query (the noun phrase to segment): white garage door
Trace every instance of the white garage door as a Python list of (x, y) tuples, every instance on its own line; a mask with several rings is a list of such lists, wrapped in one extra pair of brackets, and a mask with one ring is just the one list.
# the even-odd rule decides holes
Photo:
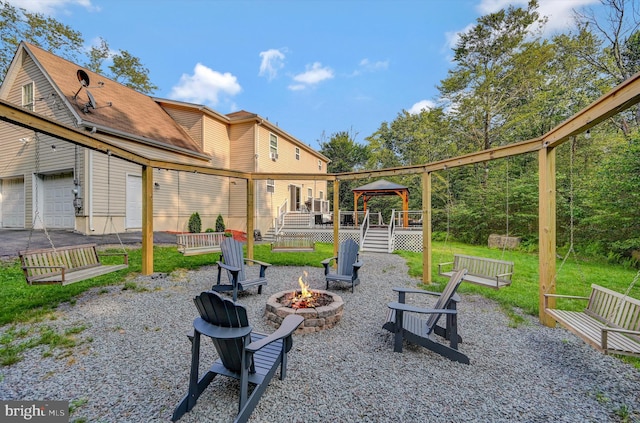
[(135, 175), (127, 175), (126, 198), (126, 229), (137, 228), (142, 228), (142, 177)]
[(44, 204), (42, 208), (45, 226), (48, 228), (73, 229), (75, 226), (75, 214), (73, 204), (73, 188), (74, 190), (73, 177), (70, 173), (63, 175), (53, 175), (45, 176), (43, 182), (43, 194)]
[(25, 217), (24, 196), (24, 183), (22, 178), (17, 179), (8, 179), (2, 180), (1, 192), (2, 196), (1, 206), (2, 216), (0, 220), (2, 223), (2, 227), (9, 228), (24, 228)]

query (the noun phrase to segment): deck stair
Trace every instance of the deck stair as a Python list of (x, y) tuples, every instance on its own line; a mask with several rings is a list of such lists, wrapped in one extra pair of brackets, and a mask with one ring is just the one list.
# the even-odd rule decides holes
[(367, 231), (361, 247), (361, 251), (373, 252), (388, 253), (389, 243), (389, 236), (387, 227), (375, 227), (371, 226)]

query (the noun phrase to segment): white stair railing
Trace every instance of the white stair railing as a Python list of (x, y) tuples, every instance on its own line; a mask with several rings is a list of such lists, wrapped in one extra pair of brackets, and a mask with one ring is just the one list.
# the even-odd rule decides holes
[(396, 212), (393, 208), (392, 211), (388, 228), (388, 233), (387, 237), (388, 241), (388, 253), (392, 253), (394, 251), (395, 245), (395, 220), (396, 222), (395, 216), (394, 216)]
[(359, 244), (362, 249), (366, 235), (366, 234), (369, 228), (369, 211), (367, 210), (364, 216), (362, 223), (360, 227), (360, 242)]

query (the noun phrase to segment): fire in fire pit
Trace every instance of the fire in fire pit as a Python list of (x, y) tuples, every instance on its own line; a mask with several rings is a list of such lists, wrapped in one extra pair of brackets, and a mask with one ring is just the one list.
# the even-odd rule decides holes
[[(315, 308), (325, 306), (333, 302), (333, 297), (319, 291), (308, 290), (308, 284), (304, 282), (301, 276), (298, 281), (301, 290), (291, 292), (286, 294), (279, 299), (279, 301), (283, 306), (295, 309), (308, 308)], [(306, 277), (308, 273), (304, 272), (304, 276)]]
[(278, 327), (285, 317), (290, 314), (296, 314), (300, 315), (304, 318), (304, 322), (297, 328), (296, 333), (308, 333), (320, 331), (335, 326), (340, 320), (342, 315), (344, 303), (341, 297), (331, 292), (319, 290), (310, 290), (300, 277), (299, 280), (300, 290), (295, 290), (283, 291), (272, 295), (267, 301), (265, 313), (268, 322)]

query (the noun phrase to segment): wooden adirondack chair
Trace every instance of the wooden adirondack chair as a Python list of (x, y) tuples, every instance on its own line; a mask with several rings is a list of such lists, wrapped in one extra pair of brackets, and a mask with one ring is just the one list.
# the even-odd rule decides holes
[[(337, 256), (326, 259), (321, 262), (324, 267), (324, 272), (326, 280), (326, 288), (329, 289), (329, 282), (342, 282), (351, 283), (351, 292), (354, 292), (354, 286), (360, 283), (358, 272), (363, 263), (359, 261), (358, 244), (351, 239), (347, 239), (340, 244)], [(332, 260), (336, 260), (337, 268), (333, 274), (330, 270)]]
[[(233, 291), (233, 300), (236, 301), (238, 291), (243, 291), (251, 287), (258, 286), (258, 293), (261, 294), (263, 285), (267, 285), (267, 280), (265, 276), (265, 272), (267, 267), (271, 266), (271, 264), (249, 259), (243, 258), (243, 248), (241, 243), (232, 238), (225, 238), (221, 243), (221, 261), (217, 261), (218, 267), (217, 282), (211, 289), (217, 292)], [(251, 262), (260, 265), (259, 275), (257, 278), (247, 279), (247, 275), (245, 269), (245, 262)], [(229, 280), (229, 284), (221, 284), (222, 269), (226, 269)]]
[[(402, 352), (403, 340), (425, 347), (454, 361), (469, 364), (469, 358), (457, 349), (458, 343), (463, 341), (457, 333), (457, 312), (456, 305), (459, 300), (456, 291), (466, 273), (466, 269), (460, 269), (453, 274), (442, 293), (438, 293), (416, 289), (404, 288), (393, 288), (399, 295), (399, 301), (388, 303), (389, 310), (384, 328), (395, 334), (394, 347), (394, 352)], [(439, 297), (432, 309), (416, 307), (405, 303), (405, 293), (435, 295)], [(432, 338), (435, 333), (449, 341), (450, 346), (438, 342)], [(437, 325), (439, 318), (446, 314), (446, 324), (445, 328)], [(429, 317), (420, 317), (424, 315)]]
[[(194, 332), (190, 337), (192, 344), (192, 356), (188, 394), (182, 400), (173, 412), (172, 421), (176, 421), (193, 408), (200, 395), (218, 374), (240, 380), (239, 410), (234, 422), (246, 422), (263, 394), (279, 366), (281, 380), (285, 379), (287, 355), (292, 346), (292, 334), (304, 320), (300, 315), (288, 315), (279, 327), (271, 336), (254, 332), (248, 322), (246, 307), (227, 299), (212, 291), (205, 291), (193, 299), (201, 317), (194, 319)], [(208, 371), (199, 380), (200, 342), (201, 334), (211, 338), (219, 357)], [(249, 384), (256, 385), (249, 395)]]

